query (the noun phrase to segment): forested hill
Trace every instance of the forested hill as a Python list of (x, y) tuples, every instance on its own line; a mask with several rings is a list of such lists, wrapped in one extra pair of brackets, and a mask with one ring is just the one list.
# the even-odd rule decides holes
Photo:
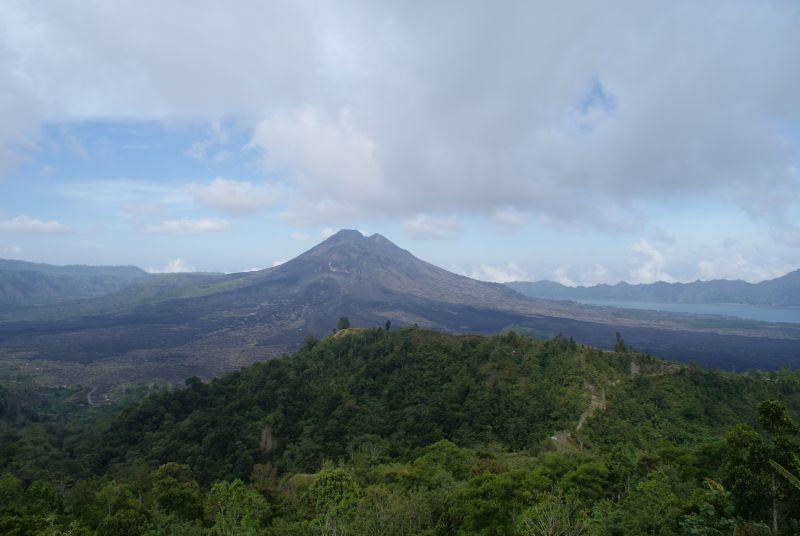
[(309, 339), (297, 355), (254, 365), (207, 383), (191, 378), (183, 390), (153, 395), (122, 410), (96, 407), (94, 419), (76, 412), (76, 391), (68, 391), (63, 410), (46, 401), (33, 402), (0, 390), (0, 470), (10, 474), (0, 480), (0, 533), (33, 534), (8, 530), (16, 526), (73, 527), (74, 534), (263, 534), (544, 534), (532, 528), (547, 519), (573, 534), (733, 534), (734, 528), (757, 531), (772, 519), (772, 495), (780, 492), (780, 534), (796, 534), (800, 517), (800, 494), (783, 479), (771, 488), (770, 457), (796, 473), (797, 432), (790, 417), (800, 412), (800, 375), (793, 372), (730, 374), (669, 363), (627, 351), (622, 340), (616, 352), (599, 351), (560, 337), (545, 342), (508, 333), (491, 337), (454, 335), (406, 327), (400, 330), (345, 329), (320, 341)]
[(61, 266), (6, 259), (0, 259), (0, 311), (15, 308), (57, 304), (75, 300), (93, 298), (109, 294), (148, 278), (149, 274), (140, 268), (129, 266), (95, 266), (75, 265)]
[(648, 284), (630, 284), (623, 281), (613, 285), (603, 284), (588, 286), (569, 287), (552, 281), (522, 282), (514, 282), (506, 284), (511, 288), (529, 297), (563, 300), (600, 299), (645, 302), (680, 303), (734, 303), (773, 306), (800, 306), (800, 269), (779, 277), (753, 284), (740, 280), (720, 280), (698, 281), (687, 283), (675, 283), (659, 282)]

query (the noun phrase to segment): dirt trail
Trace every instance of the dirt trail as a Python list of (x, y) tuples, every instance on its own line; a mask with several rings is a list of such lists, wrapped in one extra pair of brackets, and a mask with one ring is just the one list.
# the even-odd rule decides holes
[(598, 409), (605, 410), (607, 406), (605, 394), (605, 389), (600, 389), (599, 393), (593, 384), (587, 384), (587, 388), (590, 396), (590, 403), (586, 410), (580, 415), (578, 423), (576, 427), (576, 432), (580, 432), (586, 422)]
[(604, 410), (607, 408), (605, 388), (598, 389), (592, 384), (586, 383), (586, 388), (589, 394), (589, 406), (581, 413), (574, 433), (567, 431), (557, 431), (549, 438), (556, 443), (557, 448), (562, 449), (568, 448), (577, 442), (579, 448), (583, 449), (583, 442), (578, 434), (584, 426), (588, 419), (594, 415), (597, 410)]
[(87, 401), (90, 406), (95, 406), (98, 405), (94, 403), (92, 399), (93, 394), (94, 394), (97, 389), (96, 387), (92, 387), (88, 393), (87, 394)]

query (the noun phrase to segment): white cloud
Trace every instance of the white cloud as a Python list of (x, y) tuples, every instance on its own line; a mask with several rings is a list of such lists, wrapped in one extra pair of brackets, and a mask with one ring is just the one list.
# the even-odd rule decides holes
[(95, 181), (77, 181), (64, 184), (58, 187), (57, 192), (61, 195), (84, 202), (102, 205), (110, 205), (133, 206), (137, 205), (166, 206), (188, 208), (192, 206), (192, 198), (183, 188), (164, 183), (169, 181), (158, 182), (132, 179), (110, 179)]
[(70, 231), (70, 226), (53, 220), (47, 221), (40, 220), (26, 215), (21, 215), (6, 219), (0, 218), (0, 232), (24, 233), (33, 234), (61, 234)]
[(349, 109), (345, 108), (331, 113), (317, 107), (305, 105), (291, 109), (276, 111), (260, 122), (254, 131), (253, 144), (264, 149), (264, 165), (268, 171), (283, 169), (291, 170), (294, 186), (298, 195), (291, 201), (286, 217), (295, 221), (323, 221), (333, 218), (344, 218), (369, 212), (374, 213), (370, 206), (380, 202), (388, 190), (377, 158), (375, 142), (360, 129)]
[[(193, 159), (202, 160), (206, 158), (212, 149), (218, 149), (228, 143), (229, 137), (227, 130), (220, 121), (213, 121), (210, 126), (207, 137), (200, 141), (191, 144), (190, 148), (185, 151), (185, 154)], [(228, 158), (229, 152), (222, 150), (218, 150), (212, 157), (213, 161), (218, 162)]]
[(652, 283), (657, 281), (674, 282), (675, 278), (665, 271), (666, 260), (665, 253), (651, 245), (646, 239), (643, 238), (630, 246), (631, 251), (638, 255), (641, 259), (641, 263), (630, 271), (630, 283)]
[(727, 249), (729, 249), (735, 247), (739, 245), (739, 241), (731, 237), (726, 237), (722, 242), (722, 246)]
[(582, 281), (584, 285), (595, 285), (609, 281), (610, 274), (608, 269), (604, 265), (597, 263), (593, 263), (582, 275)]
[(583, 265), (575, 267), (569, 264), (561, 266), (551, 271), (550, 277), (546, 278), (560, 283), (567, 286), (590, 286), (602, 283), (615, 283), (621, 278), (614, 280), (611, 272), (605, 265), (598, 263), (592, 263), (587, 265)]
[(196, 203), (207, 208), (239, 216), (258, 212), (273, 206), (276, 200), (276, 189), (261, 185), (256, 185), (247, 181), (228, 180), (223, 177), (216, 177), (212, 182), (206, 185), (196, 184), (189, 185), (188, 189)]
[(490, 216), (494, 225), (498, 230), (505, 231), (514, 231), (523, 227), (526, 223), (526, 216), (514, 207), (499, 207), (492, 211)]
[[(742, 279), (753, 283), (777, 277), (799, 268), (794, 252), (787, 248), (784, 255), (772, 255), (758, 245), (754, 247), (726, 241), (716, 244), (701, 244), (681, 248), (679, 239), (668, 246), (661, 247), (643, 237), (629, 246), (630, 256), (608, 258), (609, 264), (593, 263), (564, 265), (551, 271), (548, 278), (567, 285), (580, 285), (589, 286), (602, 283), (613, 284), (623, 280), (632, 283), (651, 283), (656, 281), (679, 282), (689, 282), (697, 280), (728, 279)], [(540, 273), (548, 270), (538, 267), (535, 272)]]
[(185, 152), (186, 155), (194, 159), (200, 160), (204, 158), (207, 150), (212, 146), (213, 142), (210, 140), (203, 140), (198, 142), (193, 143)]
[(512, 261), (504, 265), (497, 265), (481, 264), (466, 275), (478, 280), (501, 283), (505, 283), (513, 281), (527, 281), (532, 279), (529, 273), (516, 263)]
[[(800, 85), (800, 40), (793, 29), (799, 14), (785, 2), (767, 4), (744, 1), (727, 10), (714, 3), (662, 3), (655, 12), (634, 1), (611, 12), (593, 4), (573, 4), (551, 8), (531, 5), (513, 12), (471, 4), (459, 7), (458, 23), (452, 24), (452, 4), (429, 10), (424, 23), (410, 10), (391, 10), (389, 27), (359, 17), (350, 33), (357, 70), (356, 87), (345, 104), (313, 105), (302, 103), (267, 116), (257, 128), (253, 143), (265, 151), (267, 163), (297, 172), (293, 182), (298, 197), (290, 212), (294, 219), (359, 215), (399, 215), (446, 210), (478, 212), (500, 220), (511, 220), (502, 211), (509, 206), (538, 214), (542, 222), (560, 229), (588, 224), (605, 229), (633, 229), (646, 218), (638, 203), (702, 195), (737, 203), (757, 217), (797, 201), (791, 176), (783, 171), (800, 155), (799, 141), (782, 136), (773, 118), (800, 113)], [(493, 45), (475, 47), (474, 29), (487, 26), (498, 29), (485, 35)], [(439, 33), (445, 19), (450, 23), (446, 41)], [(370, 42), (370, 53), (359, 51), (358, 42)], [(781, 204), (774, 203), (769, 192), (780, 192)], [(368, 14), (383, 21), (381, 9)]]
[(147, 271), (151, 273), (179, 273), (194, 272), (195, 270), (193, 267), (188, 265), (182, 258), (178, 257), (170, 261), (162, 268), (148, 268)]
[(725, 278), (720, 276), (720, 272), (717, 264), (715, 261), (705, 260), (701, 260), (697, 263), (700, 276), (700, 279), (707, 280)]
[[(31, 147), (42, 121), (114, 119), (164, 120), (237, 118), (253, 128), (252, 145), (263, 153), (265, 168), (286, 178), (291, 194), (286, 215), (292, 222), (327, 222), (375, 217), (403, 220), (420, 213), (493, 215), (509, 206), (558, 228), (590, 225), (606, 229), (632, 228), (647, 217), (643, 204), (702, 197), (737, 205), (775, 231), (776, 239), (800, 245), (798, 222), (786, 215), (798, 206), (798, 140), (780, 129), (800, 115), (800, 14), (793, 0), (717, 2), (618, 2), (613, 10), (597, 2), (522, 3), (438, 2), (421, 8), (405, 3), (356, 2), (342, 6), (299, 1), (288, 4), (237, 2), (164, 5), (154, 0), (119, 2), (10, 2), (0, 4), (0, 81), (5, 97), (0, 100), (0, 172), (24, 156), (15, 146)], [(205, 158), (217, 148), (208, 144), (189, 151)]]
[(286, 262), (288, 262), (285, 260), (276, 260), (272, 262), (272, 267), (275, 267), (285, 263)]
[(742, 279), (752, 283), (775, 278), (799, 268), (795, 254), (789, 247), (783, 250), (783, 255), (770, 253), (759, 245), (751, 246), (744, 244), (707, 244), (701, 243), (691, 246), (680, 246), (680, 238), (668, 246), (657, 245), (647, 237), (641, 237), (628, 246), (629, 256), (612, 254), (601, 263), (584, 260), (588, 256), (582, 255), (566, 264), (558, 265), (556, 258), (549, 256), (537, 256), (527, 262), (514, 262), (503, 265), (483, 265), (467, 270), (455, 266), (453, 270), (478, 279), (497, 281), (524, 280), (531, 281), (547, 279), (569, 286), (590, 286), (603, 283), (612, 285), (622, 281), (633, 283), (649, 283), (657, 281), (678, 282), (718, 279)]
[(89, 158), (89, 152), (77, 135), (66, 128), (62, 128), (60, 134), (61, 141), (67, 150), (74, 155), (84, 160)]
[(289, 235), (292, 239), (301, 241), (305, 241), (310, 239), (310, 235), (306, 233), (300, 232), (293, 232)]
[(452, 238), (459, 234), (463, 228), (458, 219), (452, 216), (448, 217), (432, 217), (425, 214), (418, 214), (412, 219), (407, 221), (404, 225), (404, 230), (409, 238), (420, 240), (442, 240)]
[(21, 255), (23, 250), (20, 246), (11, 244), (0, 244), (0, 256), (8, 258), (16, 258)]
[(184, 235), (214, 232), (219, 232), (228, 231), (231, 227), (230, 223), (226, 220), (221, 218), (201, 217), (203, 218), (186, 218), (165, 220), (158, 222), (145, 224), (144, 228), (147, 232), (156, 233), (164, 233), (178, 235)]
[(756, 258), (754, 262), (746, 258), (744, 254), (740, 252), (732, 255), (728, 254), (723, 254), (713, 258), (705, 258), (698, 261), (697, 266), (698, 279), (706, 280), (717, 279), (741, 279), (751, 282), (757, 282), (778, 277), (798, 268), (798, 266), (762, 257)]
[(330, 237), (334, 235), (336, 232), (335, 230), (329, 227), (325, 227), (327, 228), (322, 229), (320, 233), (319, 232), (319, 237), (321, 240), (325, 240)]
[(676, 241), (675, 237), (659, 226), (653, 228), (649, 236), (655, 241), (665, 245), (670, 246), (674, 245)]
[(214, 163), (220, 163), (229, 160), (234, 154), (230, 151), (226, 150), (222, 150), (217, 152), (213, 155), (212, 159)]
[(560, 267), (553, 271), (553, 276), (555, 281), (563, 285), (570, 286), (577, 286), (576, 282), (568, 277), (567, 273), (570, 267)]

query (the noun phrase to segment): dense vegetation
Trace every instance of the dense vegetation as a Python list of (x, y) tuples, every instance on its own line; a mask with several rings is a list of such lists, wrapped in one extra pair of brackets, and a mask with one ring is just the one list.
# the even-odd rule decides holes
[(798, 433), (791, 416), (800, 412), (800, 374), (791, 372), (732, 374), (667, 363), (627, 351), (622, 340), (618, 352), (603, 352), (560, 337), (544, 342), (508, 333), (492, 337), (454, 336), (411, 328), (396, 331), (345, 329), (321, 341), (310, 339), (296, 355), (251, 366), (208, 383), (191, 378), (183, 390), (146, 395), (140, 402), (86, 409), (84, 393), (74, 389), (42, 390), (11, 383), (0, 389), (0, 489), (0, 534), (649, 534), (797, 534), (800, 528), (800, 493), (787, 477), (797, 473)]

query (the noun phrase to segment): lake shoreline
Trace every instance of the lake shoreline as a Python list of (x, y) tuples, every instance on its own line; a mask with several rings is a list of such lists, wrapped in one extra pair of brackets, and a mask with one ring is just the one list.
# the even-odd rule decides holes
[(663, 312), (733, 317), (734, 318), (774, 323), (781, 323), (800, 324), (800, 307), (794, 306), (782, 307), (762, 306), (746, 304), (715, 303), (705, 304), (666, 302), (639, 302), (623, 300), (603, 299), (571, 299), (577, 303), (588, 305), (603, 306), (637, 310), (649, 310)]

